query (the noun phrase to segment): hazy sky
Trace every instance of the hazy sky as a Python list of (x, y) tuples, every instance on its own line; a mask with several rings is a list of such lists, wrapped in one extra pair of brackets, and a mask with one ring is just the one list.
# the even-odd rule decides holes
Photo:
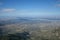
[(60, 0), (0, 0), (0, 16), (16, 16), (29, 17), (60, 17)]

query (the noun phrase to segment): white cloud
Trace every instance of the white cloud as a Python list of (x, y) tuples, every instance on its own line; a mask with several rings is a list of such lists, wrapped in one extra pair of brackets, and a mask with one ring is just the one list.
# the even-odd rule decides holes
[(6, 8), (8, 9), (3, 9), (0, 11), (5, 12), (13, 12), (17, 10), (15, 9), (10, 9)]

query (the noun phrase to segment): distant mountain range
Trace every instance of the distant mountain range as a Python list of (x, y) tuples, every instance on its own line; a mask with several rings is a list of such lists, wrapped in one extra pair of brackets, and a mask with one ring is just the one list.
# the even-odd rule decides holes
[(51, 22), (51, 20), (60, 20), (60, 19), (50, 18), (35, 18), (23, 17), (18, 17), (14, 18), (1, 18), (0, 21), (0, 26), (2, 26), (8, 24), (21, 23), (29, 23), (42, 22)]

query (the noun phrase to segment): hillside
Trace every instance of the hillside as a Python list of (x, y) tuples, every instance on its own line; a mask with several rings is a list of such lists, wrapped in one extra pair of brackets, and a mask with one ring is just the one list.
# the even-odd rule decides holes
[[(21, 33), (25, 31), (30, 33), (30, 37), (32, 38), (30, 40), (37, 40), (38, 39), (38, 40), (60, 40), (59, 38), (60, 36), (58, 36), (58, 35), (60, 35), (60, 33), (57, 34), (57, 32), (60, 32), (59, 29), (60, 28), (60, 21), (59, 20), (36, 20), (34, 19), (34, 20), (33, 19), (28, 19), (28, 18), (17, 18), (17, 19), (7, 20), (7, 21), (3, 21), (3, 22), (2, 21), (0, 22), (0, 34), (3, 35), (3, 37), (2, 37), (3, 39), (2, 40), (4, 40), (5, 38), (4, 36), (10, 35), (9, 34), (15, 35), (16, 33)], [(57, 29), (57, 32), (55, 31)], [(8, 37), (5, 37), (8, 38)], [(52, 37), (54, 37), (52, 38)], [(3, 25), (4, 24), (4, 25)], [(56, 35), (57, 35), (57, 36)], [(58, 37), (57, 36), (58, 36)], [(7, 40), (7, 39), (6, 40)]]

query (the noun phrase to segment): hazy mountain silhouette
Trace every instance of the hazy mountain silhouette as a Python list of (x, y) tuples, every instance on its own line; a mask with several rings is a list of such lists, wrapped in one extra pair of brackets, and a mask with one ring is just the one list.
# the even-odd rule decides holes
[[(15, 24), (15, 23), (35, 23), (35, 22), (48, 22), (48, 23), (51, 22), (51, 21), (48, 20), (60, 20), (60, 19), (55, 19), (55, 18), (41, 18), (41, 19), (40, 18), (26, 18), (26, 17), (17, 17), (13, 19), (7, 20), (8, 18), (5, 20), (4, 18), (3, 20), (0, 20), (0, 26), (3, 26), (8, 24)], [(41, 20), (42, 19), (42, 20)]]

